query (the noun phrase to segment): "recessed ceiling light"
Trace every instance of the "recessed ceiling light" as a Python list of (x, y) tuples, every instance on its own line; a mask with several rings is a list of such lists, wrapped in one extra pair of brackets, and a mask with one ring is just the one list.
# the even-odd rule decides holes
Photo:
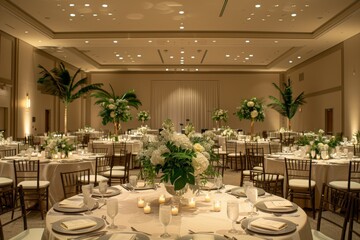
[(184, 54), (184, 50), (181, 50), (180, 53), (183, 54)]
[(294, 62), (291, 60), (289, 60), (290, 65), (292, 63)]
[(250, 40), (246, 40), (245, 43), (250, 43)]
[(178, 27), (182, 30), (184, 29), (184, 26), (182, 26)]
[(140, 54), (138, 54), (137, 57), (140, 58), (143, 56)]
[(253, 57), (253, 54), (250, 54), (249, 57)]
[(108, 6), (108, 4), (102, 4), (103, 9), (104, 8), (107, 8)]
[(260, 8), (262, 6), (260, 4), (256, 4), (255, 6), (256, 8)]
[(227, 58), (231, 56), (228, 54), (225, 55)]
[(216, 40), (211, 41), (214, 43), (216, 43)]
[(276, 41), (275, 39), (274, 43), (278, 43), (277, 39)]
[(87, 3), (83, 5), (86, 7), (89, 7), (91, 5)]
[(108, 13), (109, 17), (110, 16), (114, 15), (112, 13)]
[(123, 57), (119, 57), (120, 60), (123, 60)]
[(298, 15), (296, 13), (292, 13), (291, 15), (292, 17), (296, 17)]
[(69, 5), (70, 7), (74, 7), (76, 5), (74, 3), (70, 3)]
[(248, 16), (247, 21), (250, 21), (251, 19), (251, 17), (249, 17)]
[(281, 22), (284, 20), (281, 18), (279, 19), (277, 20)]
[(41, 41), (43, 40), (38, 40), (39, 43), (43, 42)]
[(305, 7), (309, 7), (308, 3), (307, 5), (306, 3)]
[(166, 67), (166, 71), (169, 71), (168, 67), (167, 69)]
[(25, 34), (28, 34), (30, 32), (26, 31), (25, 30)]
[(184, 13), (185, 12), (181, 10), (180, 12), (179, 10), (179, 14), (183, 15)]
[(98, 16), (95, 12), (93, 15), (94, 17)]
[(186, 69), (181, 69), (181, 71), (184, 71)]
[(260, 20), (265, 21), (267, 20), (263, 18)]
[(71, 17), (75, 17), (77, 15), (75, 13), (71, 13), (70, 15)]
[(131, 56), (132, 55), (128, 55), (126, 56), (130, 58)]
[(194, 40), (195, 43), (199, 42), (197, 41), (199, 40)]
[(244, 59), (249, 60), (249, 58), (247, 57)]
[(113, 43), (118, 43), (118, 41), (116, 40), (114, 40)]
[(120, 57), (120, 54), (116, 54), (116, 57)]
[(170, 55), (170, 59), (173, 59), (175, 57), (171, 56)]
[(192, 59), (196, 58), (194, 57), (196, 56), (191, 56)]
[(277, 4), (273, 6), (278, 7), (280, 6)]
[(195, 71), (198, 71), (200, 69), (195, 69)]
[(181, 59), (183, 60), (184, 58), (182, 55)]
[(253, 16), (256, 14), (254, 13), (249, 14), (252, 16)]
[(301, 56), (296, 57), (299, 59), (301, 59)]
[(295, 8), (296, 6), (296, 4), (293, 4), (291, 7)]
[(170, 43), (170, 40), (165, 41), (168, 43)]
[(148, 40), (149, 43), (152, 43), (152, 40)]
[(184, 62), (179, 63), (182, 64), (184, 64)]
[(88, 44), (90, 42), (87, 40), (85, 40), (85, 43)]

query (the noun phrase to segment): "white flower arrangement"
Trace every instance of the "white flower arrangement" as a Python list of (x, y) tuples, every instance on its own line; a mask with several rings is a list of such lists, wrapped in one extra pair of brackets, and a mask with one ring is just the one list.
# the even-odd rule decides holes
[(224, 136), (229, 139), (233, 139), (237, 137), (237, 133), (232, 129), (228, 126), (221, 132), (222, 137), (223, 136)]
[(147, 125), (143, 126), (142, 126), (137, 129), (139, 133), (143, 134), (141, 135), (146, 135), (149, 129)]
[(240, 107), (237, 107), (237, 111), (235, 113), (238, 117), (240, 120), (245, 119), (257, 121), (264, 121), (265, 117), (263, 102), (255, 97), (252, 98), (248, 100), (246, 98), (242, 103)]
[(140, 111), (139, 113), (138, 111), (137, 117), (138, 121), (140, 121), (144, 123), (145, 122), (151, 119), (151, 117), (148, 111)]
[(213, 113), (212, 118), (213, 120), (218, 121), (222, 121), (226, 122), (228, 118), (228, 111), (226, 110), (220, 109), (216, 109)]
[(74, 144), (72, 144), (71, 145), (70, 140), (68, 137), (59, 135), (53, 133), (46, 137), (43, 144), (41, 145), (41, 149), (49, 152), (52, 154), (62, 152), (66, 155), (67, 157), (69, 152), (74, 150), (75, 148)]

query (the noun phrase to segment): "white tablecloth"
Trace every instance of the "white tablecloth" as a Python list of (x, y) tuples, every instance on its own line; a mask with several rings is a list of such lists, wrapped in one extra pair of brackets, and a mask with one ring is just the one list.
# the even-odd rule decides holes
[[(224, 189), (222, 194), (211, 193), (211, 198), (221, 200), (221, 212), (212, 212), (212, 202), (204, 202), (204, 193), (196, 197), (197, 207), (193, 209), (184, 206), (178, 216), (173, 216), (172, 221), (168, 227), (168, 231), (173, 237), (170, 239), (176, 239), (179, 235), (183, 236), (188, 234), (189, 229), (196, 231), (212, 231), (216, 234), (223, 235), (232, 235), (227, 232), (231, 227), (231, 221), (227, 218), (226, 205), (228, 200), (235, 200), (239, 202), (240, 206), (240, 215), (239, 219), (245, 216), (248, 216), (249, 204), (245, 202), (245, 198), (238, 199), (233, 196), (226, 193)], [(166, 192), (163, 185), (156, 190), (152, 190), (142, 191), (138, 193), (130, 193), (123, 189), (121, 194), (115, 197), (119, 199), (119, 212), (115, 219), (115, 223), (119, 228), (115, 231), (131, 231), (131, 226), (141, 231), (147, 232), (152, 234), (151, 239), (162, 239), (158, 236), (163, 232), (163, 228), (159, 221), (158, 210), (159, 206), (158, 199), (161, 194), (165, 194), (170, 197)], [(271, 239), (312, 239), (310, 226), (306, 214), (300, 207), (297, 212), (301, 215), (297, 217), (280, 217), (298, 224), (296, 232), (280, 237), (271, 237)], [(70, 216), (55, 212), (51, 209), (48, 213), (46, 219), (46, 229), (44, 233), (43, 240), (67, 239), (67, 236), (56, 233), (52, 231), (52, 223)], [(148, 214), (144, 214), (143, 209), (137, 207), (137, 198), (140, 196), (144, 197), (145, 201), (151, 202), (152, 213)], [(106, 205), (100, 209), (94, 210), (91, 216), (100, 217), (106, 214)], [(273, 196), (263, 198), (259, 198), (259, 201), (265, 200), (278, 199), (280, 197)], [(259, 212), (259, 216), (268, 217), (274, 217), (272, 214)], [(237, 239), (246, 239), (238, 234)], [(76, 196), (80, 202), (83, 199), (79, 196)], [(240, 224), (237, 224), (237, 229), (241, 229)], [(227, 186), (228, 189), (235, 186)], [(78, 215), (73, 217), (80, 217)], [(113, 232), (109, 230), (109, 233)]]

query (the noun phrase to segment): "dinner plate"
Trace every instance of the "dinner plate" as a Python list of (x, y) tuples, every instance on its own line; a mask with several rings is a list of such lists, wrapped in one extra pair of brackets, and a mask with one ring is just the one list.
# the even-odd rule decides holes
[[(53, 206), (54, 211), (66, 213), (77, 213), (86, 212), (88, 210), (86, 206), (84, 205), (83, 207), (79, 208), (66, 208), (59, 206), (59, 201), (57, 204), (56, 202)], [(97, 209), (99, 205), (97, 201), (96, 202), (92, 210)]]
[[(268, 202), (266, 201), (260, 201), (255, 204), (255, 207), (259, 210), (264, 211), (262, 212), (277, 213), (289, 213), (297, 211), (298, 207), (298, 205), (294, 203), (292, 203), (292, 207), (276, 208), (270, 208), (270, 209), (266, 207), (265, 202)], [(283, 200), (267, 200), (270, 201), (285, 201)]]
[[(103, 196), (106, 197), (110, 197), (115, 196), (120, 194), (122, 192), (117, 188), (113, 187), (109, 187), (108, 186), (107, 191)], [(96, 197), (100, 197), (102, 196), (101, 193), (99, 192), (99, 188), (98, 186), (93, 189), (93, 191), (92, 196)]]
[(269, 235), (273, 236), (290, 234), (291, 233), (295, 231), (296, 231), (296, 224), (292, 222), (285, 219), (278, 218), (264, 217), (264, 219), (275, 221), (282, 222), (286, 223), (286, 227), (282, 229), (278, 230), (272, 230), (264, 229), (256, 227), (250, 226), (250, 223), (259, 218), (256, 218), (244, 219), (241, 224), (242, 228), (251, 233), (259, 234), (264, 235)]
[(179, 238), (179, 240), (195, 240), (199, 239), (204, 240), (202, 239), (213, 240), (226, 240), (228, 239), (224, 237), (219, 235), (211, 234), (188, 234), (190, 235), (186, 235)]
[[(156, 187), (153, 185), (146, 185), (144, 186), (138, 186), (134, 189), (137, 191), (146, 190), (152, 189), (156, 190)], [(123, 187), (127, 190), (131, 191), (132, 187), (130, 184), (123, 184), (122, 187)]]
[[(99, 230), (99, 229), (103, 228), (105, 224), (103, 219), (95, 217), (88, 217), (83, 216), (79, 217), (70, 217), (64, 218), (60, 220), (53, 223), (52, 226), (52, 230), (55, 232), (62, 234), (75, 235), (88, 233)], [(61, 223), (66, 221), (82, 219), (84, 219), (86, 218), (90, 219), (96, 222), (96, 225), (91, 227), (81, 229), (73, 230), (68, 230), (61, 226)]]
[[(145, 234), (133, 232), (119, 232), (117, 233), (126, 234), (136, 234), (136, 240), (150, 240), (150, 237), (146, 236)], [(112, 234), (107, 234), (102, 236), (97, 240), (107, 240), (111, 238)]]
[[(231, 189), (230, 193), (233, 195), (240, 197), (246, 197), (246, 195), (244, 191), (244, 188), (242, 187), (238, 187)], [(263, 189), (259, 188), (257, 188), (258, 190), (258, 196), (260, 196), (265, 195), (265, 191)]]

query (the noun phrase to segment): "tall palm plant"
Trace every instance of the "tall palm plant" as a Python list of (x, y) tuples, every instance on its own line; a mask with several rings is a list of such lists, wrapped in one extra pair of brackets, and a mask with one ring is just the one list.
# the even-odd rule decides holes
[(273, 102), (269, 104), (267, 105), (272, 108), (288, 119), (288, 129), (291, 130), (291, 119), (293, 118), (297, 111), (299, 107), (305, 103), (306, 103), (305, 99), (304, 92), (300, 93), (294, 100), (293, 97), (293, 93), (290, 79), (288, 79), (288, 83), (284, 82), (284, 86), (283, 91), (277, 84), (273, 83), (274, 87), (278, 90), (281, 96), (281, 99), (277, 99), (277, 98), (273, 96), (269, 96), (269, 97)]
[(86, 85), (87, 81), (86, 77), (76, 81), (76, 76), (81, 72), (79, 68), (72, 77), (69, 72), (65, 67), (63, 63), (61, 62), (58, 67), (48, 70), (44, 66), (39, 65), (39, 67), (42, 71), (39, 73), (42, 75), (37, 81), (41, 91), (43, 93), (59, 97), (59, 98), (64, 104), (64, 133), (67, 134), (67, 123), (68, 107), (70, 103), (84, 95), (92, 91), (101, 89), (102, 83), (88, 84)]
[(134, 90), (129, 91), (118, 97), (110, 83), (111, 93), (101, 88), (91, 95), (99, 100), (94, 103), (100, 106), (101, 110), (99, 114), (102, 118), (102, 124), (105, 125), (110, 122), (114, 123), (114, 130), (116, 136), (117, 132), (120, 126), (120, 121), (126, 122), (132, 118), (129, 111), (129, 107), (133, 107), (137, 109), (142, 103), (137, 97)]

